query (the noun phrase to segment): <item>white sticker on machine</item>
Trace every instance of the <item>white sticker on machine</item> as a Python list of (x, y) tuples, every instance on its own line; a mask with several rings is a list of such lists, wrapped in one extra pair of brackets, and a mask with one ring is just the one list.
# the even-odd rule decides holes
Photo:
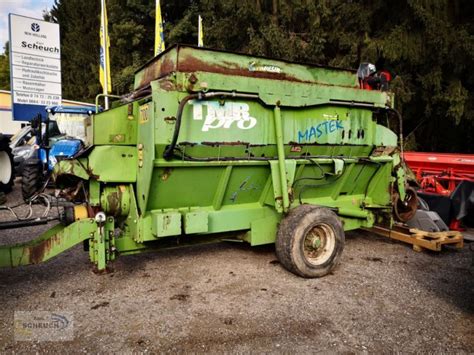
[[(193, 100), (189, 102), (193, 107), (193, 119), (201, 121), (204, 120), (202, 130), (204, 132), (214, 129), (220, 128), (227, 129), (234, 127), (245, 130), (253, 128), (257, 123), (256, 118), (250, 116), (249, 107), (248, 103), (238, 102), (227, 102), (223, 104), (215, 101), (197, 101)], [(205, 114), (202, 106), (206, 107)]]

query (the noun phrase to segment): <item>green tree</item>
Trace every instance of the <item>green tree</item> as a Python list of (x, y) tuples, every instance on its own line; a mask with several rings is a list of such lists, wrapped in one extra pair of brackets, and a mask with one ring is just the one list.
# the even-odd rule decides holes
[(84, 0), (56, 0), (49, 15), (52, 22), (60, 23), (61, 49), (62, 94), (64, 98), (92, 102), (95, 96), (100, 92), (98, 55), (99, 51), (99, 27), (100, 1)]
[[(214, 48), (326, 65), (356, 68), (361, 61), (369, 61), (392, 71), (395, 77), (391, 85), (396, 94), (396, 106), (403, 113), (405, 130), (416, 148), (426, 150), (457, 151), (474, 152), (474, 3), (470, 0), (402, 0), (398, 1), (364, 0), (162, 0), (162, 13), (165, 23), (165, 40), (167, 47), (177, 43), (197, 44), (197, 15), (203, 16), (205, 46)], [(61, 25), (63, 67), (63, 96), (74, 99), (92, 100), (101, 90), (98, 80), (99, 27), (100, 3), (95, 0), (56, 0), (50, 17)], [(134, 71), (153, 57), (154, 25), (154, 1), (142, 0), (108, 0), (108, 8), (113, 91), (122, 95), (132, 89)]]
[(5, 50), (4, 54), (0, 54), (0, 90), (10, 90), (10, 78), (9, 57), (9, 45), (7, 41), (4, 48)]

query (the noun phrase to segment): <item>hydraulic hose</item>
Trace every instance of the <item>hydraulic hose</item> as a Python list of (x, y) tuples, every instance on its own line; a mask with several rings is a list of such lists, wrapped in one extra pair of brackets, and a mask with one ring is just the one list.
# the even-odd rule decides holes
[(404, 145), (403, 128), (403, 120), (401, 115), (397, 110), (393, 109), (396, 113), (398, 117), (399, 121), (399, 131), (400, 143), (401, 157), (403, 158), (404, 149)]
[(164, 159), (168, 160), (172, 159), (179, 135), (181, 126), (182, 119), (184, 108), (188, 101), (195, 99), (203, 100), (212, 98), (217, 97), (226, 98), (224, 97), (237, 98), (257, 99), (260, 97), (255, 94), (250, 94), (231, 92), (214, 92), (206, 93), (200, 92), (196, 94), (191, 94), (185, 97), (180, 101), (176, 117), (175, 127), (172, 139), (171, 144), (167, 146), (163, 154)]
[(20, 228), (34, 226), (47, 224), (48, 222), (59, 219), (55, 217), (39, 217), (37, 218), (32, 218), (24, 220), (16, 220), (10, 221), (0, 222), (0, 230), (9, 229)]
[(387, 108), (387, 110), (393, 112), (397, 117), (399, 121), (399, 132), (400, 150), (401, 156), (403, 159), (404, 148), (403, 129), (403, 122), (402, 117), (398, 110), (397, 110), (393, 108)]

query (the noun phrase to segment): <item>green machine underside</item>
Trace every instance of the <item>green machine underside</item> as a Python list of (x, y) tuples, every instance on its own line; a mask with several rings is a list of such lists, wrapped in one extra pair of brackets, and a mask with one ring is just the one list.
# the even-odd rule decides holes
[[(386, 122), (394, 98), (387, 92), (360, 90), (354, 71), (307, 65), (187, 46), (174, 46), (152, 60), (136, 73), (134, 92), (106, 111), (95, 115), (92, 121), (93, 146), (74, 160), (63, 160), (55, 167), (54, 176), (59, 186), (84, 186), (72, 199), (84, 207), (84, 213), (76, 213), (72, 225), (60, 224), (30, 243), (0, 248), (0, 266), (18, 266), (44, 261), (85, 240), (92, 260), (100, 271), (117, 256), (163, 247), (171, 247), (224, 238), (260, 245), (274, 242), (280, 220), (292, 209), (301, 204), (311, 204), (330, 208), (341, 218), (345, 231), (368, 226), (383, 221), (390, 223), (392, 218), (392, 195), (395, 190), (403, 200), (405, 183), (397, 148), (397, 136), (389, 129), (377, 122)], [(106, 218), (97, 218), (99, 212), (104, 212)], [(235, 234), (218, 234), (233, 231), (243, 231)]]

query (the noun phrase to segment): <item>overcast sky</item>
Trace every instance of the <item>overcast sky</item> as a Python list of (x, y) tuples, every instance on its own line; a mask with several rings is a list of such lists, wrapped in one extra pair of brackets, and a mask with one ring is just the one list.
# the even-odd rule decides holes
[(12, 13), (26, 16), (39, 19), (42, 19), (43, 10), (50, 9), (55, 0), (0, 0), (0, 53), (4, 53), (4, 46), (8, 38), (9, 34), (8, 23), (8, 14)]

